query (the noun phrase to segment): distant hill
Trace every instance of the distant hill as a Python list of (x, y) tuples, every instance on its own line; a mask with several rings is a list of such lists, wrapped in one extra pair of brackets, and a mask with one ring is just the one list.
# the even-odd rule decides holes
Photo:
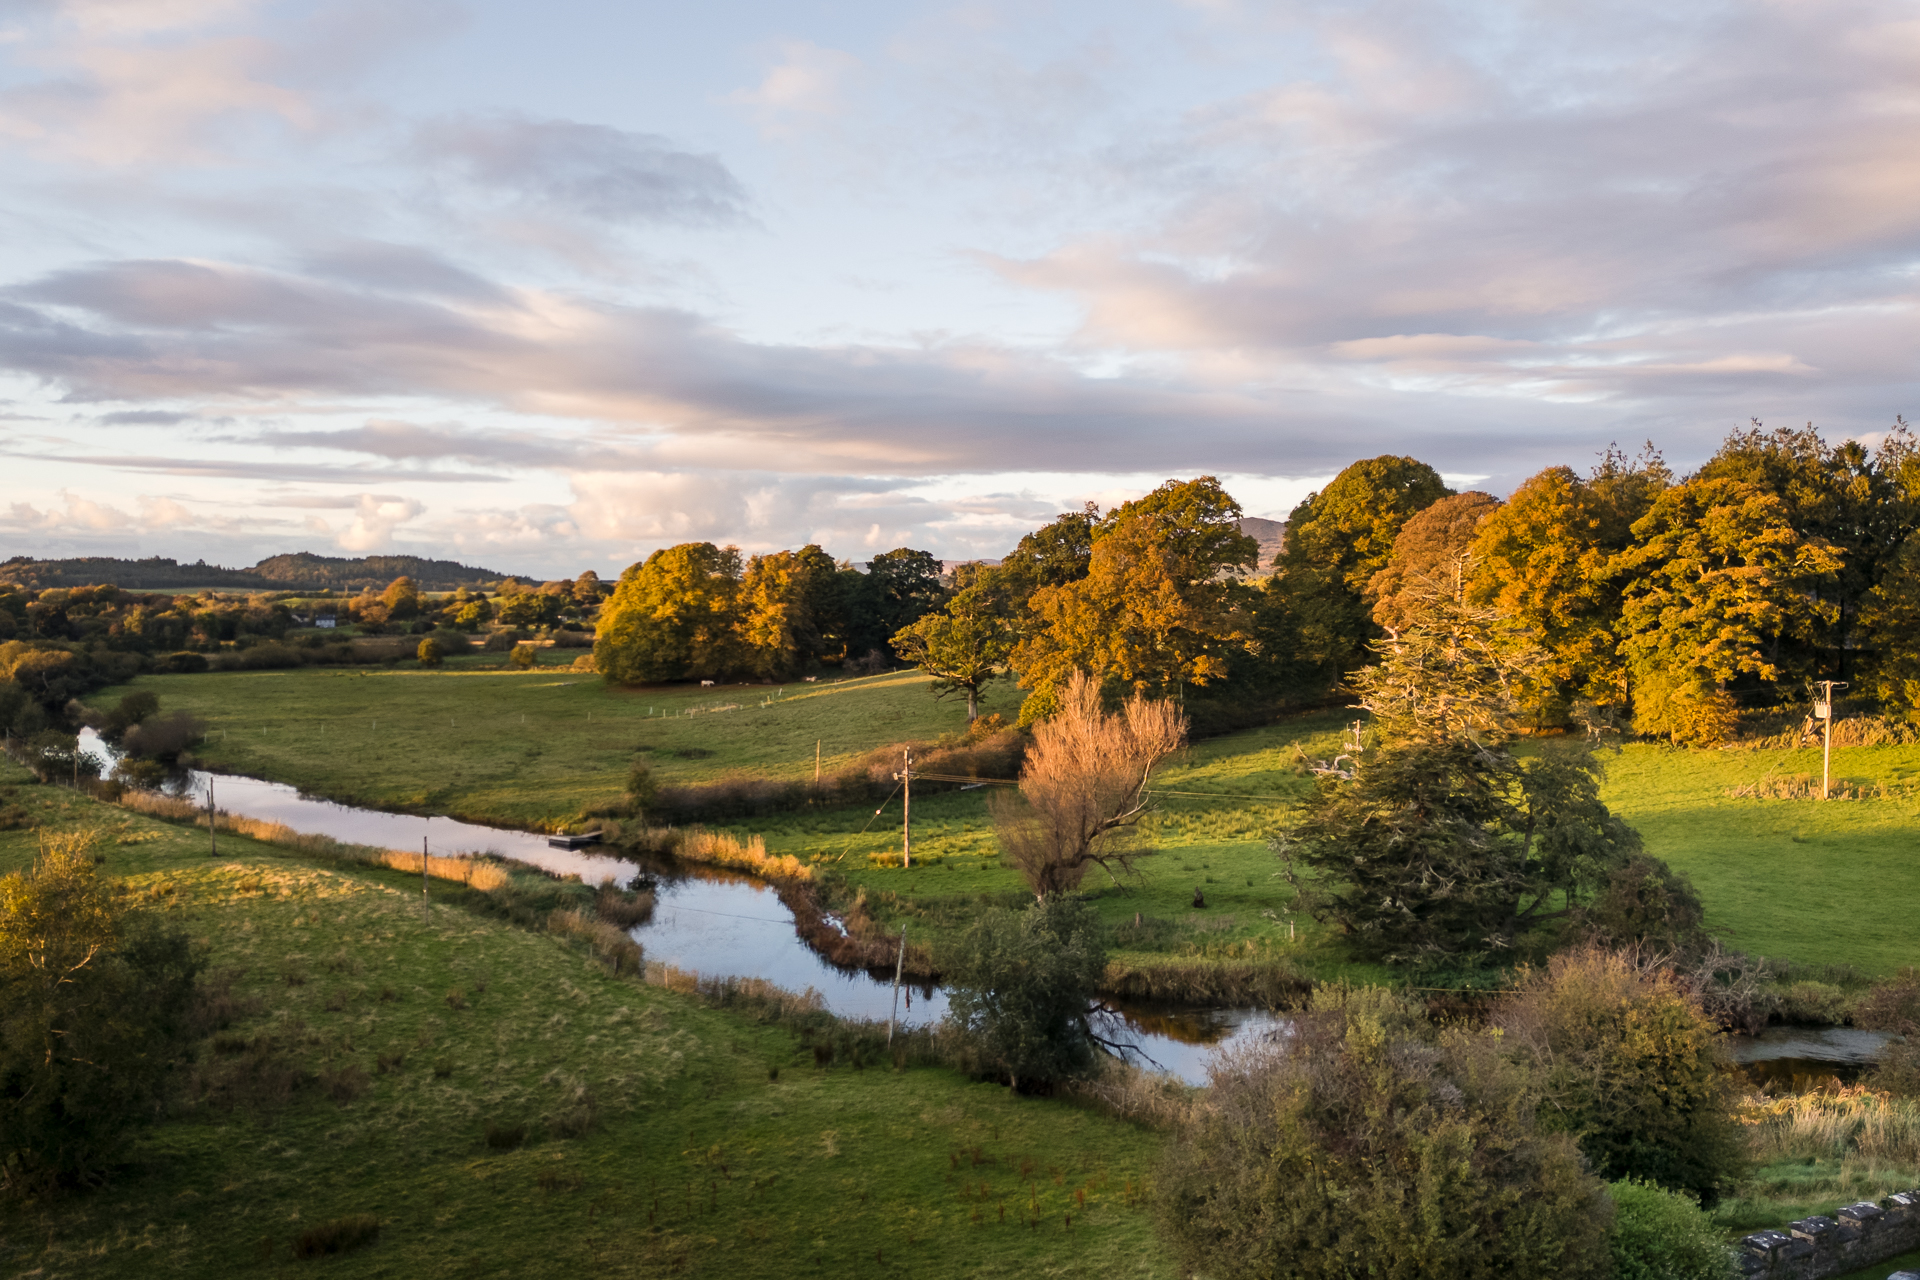
[[(155, 557), (137, 560), (102, 557), (38, 560), (21, 555), (0, 563), (0, 579), (38, 588), (71, 587), (107, 583), (130, 589), (315, 590), (319, 589), (356, 590), (366, 586), (383, 587), (397, 577), (408, 576), (423, 590), (445, 590), (518, 576), (455, 562), (411, 556), (330, 557), (303, 552), (270, 557), (245, 570), (198, 563), (182, 564), (170, 558)], [(538, 580), (520, 577), (520, 581), (530, 583)]]
[(1258, 572), (1267, 572), (1272, 570), (1276, 558), (1285, 547), (1286, 522), (1254, 517), (1243, 517), (1239, 522), (1242, 533), (1255, 539), (1260, 544)]

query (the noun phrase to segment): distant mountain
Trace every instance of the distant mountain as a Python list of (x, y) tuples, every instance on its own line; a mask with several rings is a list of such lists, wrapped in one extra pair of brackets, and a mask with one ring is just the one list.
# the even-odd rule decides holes
[(1270, 572), (1274, 566), (1274, 562), (1285, 546), (1286, 522), (1254, 517), (1243, 517), (1239, 522), (1242, 533), (1257, 540), (1260, 550), (1258, 572)]
[[(484, 568), (413, 556), (329, 557), (304, 552), (270, 557), (247, 569), (234, 569), (198, 562), (186, 565), (162, 556), (136, 560), (102, 557), (39, 560), (19, 555), (0, 564), (0, 579), (38, 588), (69, 587), (108, 583), (131, 589), (313, 590), (317, 589), (356, 590), (366, 586), (383, 587), (398, 576), (408, 576), (423, 590), (446, 590), (517, 577)], [(520, 577), (520, 581), (530, 583), (538, 580)]]

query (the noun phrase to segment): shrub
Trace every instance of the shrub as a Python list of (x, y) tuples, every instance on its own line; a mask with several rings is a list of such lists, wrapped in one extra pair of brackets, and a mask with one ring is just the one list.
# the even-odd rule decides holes
[(533, 645), (525, 643), (515, 644), (510, 653), (508, 660), (510, 665), (518, 669), (529, 669), (535, 666), (537, 658), (537, 654)]
[(522, 642), (530, 638), (529, 632), (510, 629), (496, 632), (489, 636), (482, 646), (484, 652), (509, 652)]
[(1613, 867), (1591, 903), (1581, 913), (1587, 931), (1596, 941), (1618, 947), (1649, 946), (1675, 952), (1692, 952), (1700, 943), (1705, 908), (1687, 876), (1673, 871), (1663, 860), (1637, 851)]
[(1587, 1173), (1570, 1136), (1536, 1128), (1526, 1070), (1498, 1055), (1496, 1038), (1464, 1031), (1435, 1032), (1419, 1005), (1379, 988), (1322, 988), (1286, 1039), (1255, 1042), (1215, 1058), (1211, 1083), (1164, 1159), (1157, 1178), (1156, 1217), (1189, 1271), (1214, 1277), (1381, 1278), (1552, 1276), (1566, 1280), (1606, 1276), (1609, 1205), (1600, 1182)]
[(56, 1182), (96, 1177), (130, 1128), (155, 1112), (170, 1073), (189, 1042), (196, 962), (184, 934), (163, 931), (126, 909), (95, 875), (90, 834), (54, 834), (31, 870), (0, 878), (0, 1175), (9, 1191), (30, 1191)]
[(337, 1255), (365, 1246), (376, 1239), (380, 1230), (379, 1220), (372, 1215), (354, 1215), (320, 1223), (303, 1231), (294, 1241), (293, 1251), (297, 1258), (310, 1258)]
[(1733, 1077), (1725, 1070), (1722, 1037), (1692, 994), (1669, 972), (1636, 964), (1631, 957), (1594, 947), (1556, 955), (1545, 970), (1523, 973), (1518, 990), (1495, 1013), (1512, 1058), (1536, 1070), (1541, 1095), (1539, 1120), (1544, 1129), (1574, 1134), (1596, 1171), (1608, 1178), (1638, 1177), (1712, 1201), (1738, 1174), (1745, 1158), (1733, 1112)]
[(180, 651), (156, 657), (152, 663), (152, 669), (158, 673), (199, 673), (209, 670), (209, 661), (204, 655), (189, 651)]
[(444, 659), (444, 648), (438, 640), (428, 637), (420, 642), (416, 651), (416, 657), (423, 667), (436, 667), (441, 665)]
[(1616, 1280), (1731, 1280), (1735, 1273), (1733, 1255), (1714, 1223), (1693, 1198), (1629, 1178), (1608, 1185), (1616, 1209), (1610, 1242)]
[(129, 755), (170, 763), (176, 761), (181, 754), (206, 735), (206, 723), (188, 711), (180, 710), (161, 716), (154, 716), (129, 728), (123, 737), (123, 745)]
[(1855, 1022), (1862, 1028), (1889, 1031), (1901, 1038), (1887, 1044), (1876, 1057), (1867, 1081), (1872, 1087), (1903, 1097), (1920, 1097), (1920, 971), (1908, 966), (1892, 980), (1875, 985), (1858, 1003), (1855, 1010)]
[(1085, 1074), (1093, 1066), (1098, 1043), (1089, 1021), (1092, 997), (1105, 970), (1105, 955), (1095, 914), (1086, 904), (1053, 894), (1020, 912), (994, 908), (982, 914), (945, 959), (950, 978), (949, 1020), (967, 1045), (975, 1072), (1006, 1079), (1011, 1087), (1044, 1087)]

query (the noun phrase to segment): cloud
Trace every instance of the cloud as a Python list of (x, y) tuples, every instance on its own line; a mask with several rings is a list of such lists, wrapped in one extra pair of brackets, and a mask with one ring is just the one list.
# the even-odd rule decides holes
[(664, 137), (574, 121), (509, 117), (448, 119), (422, 126), (414, 136), (413, 153), (426, 162), (458, 176), (479, 193), (611, 224), (653, 224), (701, 227), (736, 225), (747, 221), (746, 190), (717, 157), (678, 150)]
[(364, 493), (358, 497), (353, 520), (335, 541), (344, 550), (363, 554), (383, 549), (388, 546), (397, 527), (420, 516), (427, 509), (419, 502), (410, 498)]
[(751, 108), (767, 130), (774, 132), (784, 131), (797, 118), (837, 116), (846, 109), (844, 91), (847, 80), (862, 67), (860, 60), (850, 53), (800, 40), (787, 40), (778, 45), (780, 58), (754, 89), (735, 91), (727, 101)]

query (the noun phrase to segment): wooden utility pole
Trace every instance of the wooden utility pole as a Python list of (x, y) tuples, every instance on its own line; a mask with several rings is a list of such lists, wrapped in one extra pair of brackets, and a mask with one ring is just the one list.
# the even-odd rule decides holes
[(903, 785), (903, 867), (911, 867), (911, 751), (904, 751), (904, 765), (902, 773), (898, 777)]
[(886, 1044), (891, 1045), (898, 1008), (899, 990), (902, 976), (906, 941), (904, 927), (900, 939), (896, 967)]
[(817, 786), (821, 777), (821, 740), (817, 740), (816, 745), (816, 767), (814, 780)]
[(1822, 690), (1820, 700), (1815, 703), (1815, 714), (1823, 723), (1823, 767), (1822, 800), (1828, 799), (1830, 786), (1831, 736), (1833, 716), (1833, 690), (1848, 687), (1847, 682), (1819, 681)]

